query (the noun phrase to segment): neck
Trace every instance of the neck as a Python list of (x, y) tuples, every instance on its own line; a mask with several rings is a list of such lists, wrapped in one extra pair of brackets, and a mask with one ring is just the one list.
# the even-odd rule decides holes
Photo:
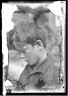
[(40, 57), (38, 61), (35, 65), (34, 67), (36, 67), (33, 69), (36, 69), (39, 64), (43, 61), (44, 61), (44, 60), (47, 56), (46, 52), (45, 52), (41, 55), (40, 56)]
[(43, 52), (39, 59), (39, 63), (41, 63), (47, 56), (46, 52), (47, 51)]

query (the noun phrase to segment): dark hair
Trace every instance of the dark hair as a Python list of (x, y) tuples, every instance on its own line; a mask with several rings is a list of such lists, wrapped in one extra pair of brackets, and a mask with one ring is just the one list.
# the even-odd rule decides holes
[(21, 22), (13, 28), (17, 29), (16, 30), (15, 34), (14, 35), (14, 44), (16, 48), (20, 50), (22, 48), (23, 44), (31, 44), (33, 47), (35, 45), (37, 40), (41, 40), (43, 43), (44, 47), (46, 47), (46, 42), (47, 34), (47, 30), (44, 28), (42, 28), (44, 27), (39, 24), (31, 23), (25, 22)]

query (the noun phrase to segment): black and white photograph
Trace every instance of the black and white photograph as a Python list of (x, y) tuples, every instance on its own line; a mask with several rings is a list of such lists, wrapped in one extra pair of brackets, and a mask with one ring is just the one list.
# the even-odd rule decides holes
[(2, 53), (4, 58), (3, 59), (3, 90), (2, 94), (5, 95), (9, 93), (65, 93), (66, 91), (66, 74), (65, 69), (66, 71), (65, 54), (65, 38), (66, 30), (65, 32), (66, 21), (65, 23), (66, 17), (66, 2), (64, 1), (54, 1), (52, 2), (45, 2), (33, 3), (27, 2), (29, 3), (21, 2), (14, 2), (2, 3)]

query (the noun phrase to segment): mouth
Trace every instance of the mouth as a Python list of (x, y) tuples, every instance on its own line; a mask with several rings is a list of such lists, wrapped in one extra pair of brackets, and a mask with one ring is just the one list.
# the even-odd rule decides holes
[(27, 62), (29, 61), (27, 59), (23, 59)]
[(26, 58), (22, 58), (27, 62), (28, 62), (30, 61)]

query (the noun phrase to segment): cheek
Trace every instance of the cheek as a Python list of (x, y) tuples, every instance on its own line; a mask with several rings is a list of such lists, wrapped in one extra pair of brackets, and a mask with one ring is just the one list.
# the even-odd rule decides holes
[(27, 58), (31, 61), (36, 61), (37, 59), (37, 55), (33, 52), (28, 52), (26, 55)]

